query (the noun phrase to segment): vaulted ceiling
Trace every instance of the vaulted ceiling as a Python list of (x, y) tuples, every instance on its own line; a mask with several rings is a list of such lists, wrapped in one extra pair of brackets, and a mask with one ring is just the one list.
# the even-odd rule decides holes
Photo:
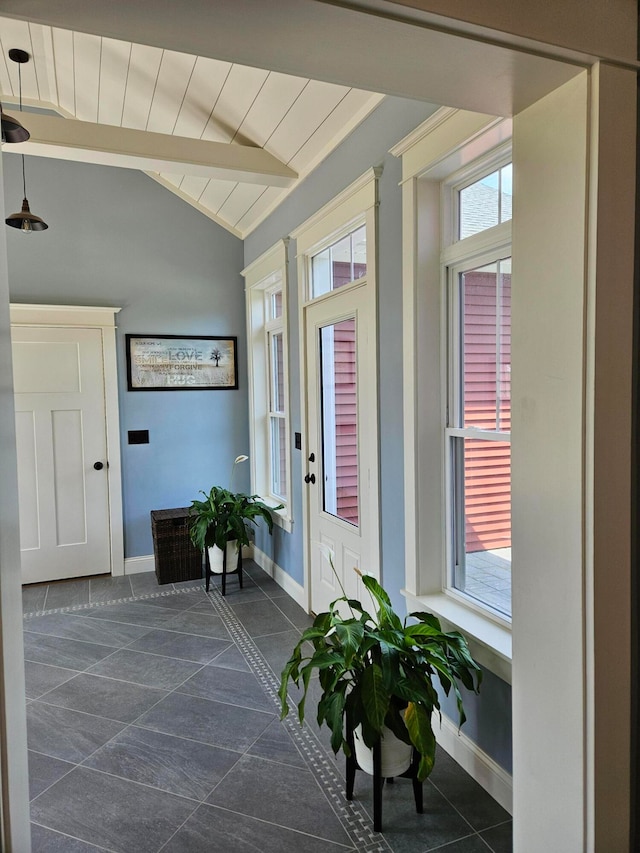
[(23, 122), (31, 132), (31, 139), (10, 149), (28, 154), (138, 168), (237, 236), (245, 237), (381, 102), (383, 95), (344, 86), (140, 44), (0, 17), (0, 99), (14, 116), (19, 93), (17, 65), (7, 58), (9, 49), (18, 47), (30, 53), (31, 61), (21, 66), (23, 104), (53, 111), (59, 115), (29, 115)]

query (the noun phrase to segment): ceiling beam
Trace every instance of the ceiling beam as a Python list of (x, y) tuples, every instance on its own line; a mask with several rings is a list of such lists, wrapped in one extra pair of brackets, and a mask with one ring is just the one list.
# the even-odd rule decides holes
[(292, 186), (298, 174), (268, 152), (261, 148), (182, 137), (42, 115), (24, 113), (22, 121), (32, 136), (28, 141), (6, 147), (8, 151), (60, 159), (143, 170), (149, 172), (180, 174), (286, 188)]

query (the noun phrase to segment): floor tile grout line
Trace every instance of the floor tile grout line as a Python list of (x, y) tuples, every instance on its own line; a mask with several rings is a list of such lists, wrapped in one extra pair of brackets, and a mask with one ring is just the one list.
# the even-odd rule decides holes
[[(39, 703), (48, 707), (70, 712), (80, 714), (97, 719), (116, 724), (120, 724), (123, 728), (130, 725), (135, 725), (140, 718), (149, 711), (153, 709), (158, 703), (168, 697), (165, 695), (132, 721), (127, 721), (76, 709), (40, 700), (32, 700), (32, 703)], [(167, 695), (170, 691), (162, 691)], [(144, 728), (142, 725), (137, 727)], [(121, 729), (118, 735), (123, 730)]]
[[(448, 841), (441, 845), (431, 848), (425, 848), (424, 853), (438, 853), (438, 851), (446, 851), (447, 848), (462, 841), (465, 841), (474, 837), (479, 837), (478, 832), (473, 832), (453, 840)], [(486, 844), (483, 838), (479, 840)]]
[[(216, 610), (221, 616), (234, 640), (254, 673), (259, 679), (267, 693), (278, 707), (276, 679), (265, 659), (228, 602), (214, 589), (209, 594)], [(345, 805), (340, 801), (338, 811), (335, 806), (341, 794), (334, 791), (333, 801), (326, 787), (320, 786), (321, 790), (332, 809), (345, 829), (349, 838), (358, 846), (363, 839), (360, 833), (365, 832), (363, 825), (365, 821), (362, 807), (353, 801)], [(314, 748), (315, 756), (311, 757), (310, 753), (314, 738), (309, 731), (302, 729), (295, 735), (301, 739), (307, 739), (308, 750), (303, 751), (303, 757), (312, 772), (317, 773), (322, 768), (326, 775), (330, 775), (333, 788), (341, 790), (343, 786), (343, 780), (339, 779), (338, 774), (330, 765), (322, 747), (315, 738)], [(375, 838), (369, 829), (369, 840), (365, 842), (365, 849), (374, 843), (380, 850), (391, 850), (383, 836)], [(293, 730), (286, 724), (291, 722), (288, 717), (285, 723), (291, 735)], [(370, 821), (367, 815), (366, 820), (368, 828)], [(361, 826), (357, 826), (358, 818)]]
[(177, 834), (195, 814), (202, 805), (204, 803), (200, 802), (196, 806), (193, 810), (168, 838), (160, 847), (156, 853), (162, 853), (162, 852)]
[(441, 789), (436, 783), (430, 779), (428, 780), (433, 787), (464, 821), (471, 829), (475, 833), (479, 832), (455, 805), (445, 793)]
[(211, 789), (206, 795), (201, 802), (200, 804), (213, 805), (207, 802), (214, 792), (218, 787), (229, 775), (236, 767), (239, 762), (246, 753), (239, 753), (238, 758), (234, 764), (230, 767), (228, 769), (221, 778)]
[(120, 776), (117, 774), (95, 767), (86, 764), (85, 762), (95, 755), (95, 751), (73, 769), (81, 769), (97, 773), (103, 776), (122, 781), (153, 791), (165, 794), (195, 803), (196, 807), (204, 803), (204, 801), (193, 796), (181, 794), (158, 787), (149, 783), (127, 777)]
[[(119, 720), (102, 715), (92, 714), (90, 712), (82, 711), (72, 708), (68, 708), (65, 706), (57, 705), (51, 702), (40, 702), (48, 707), (59, 708), (77, 713), (81, 713), (85, 715), (115, 723), (122, 724), (123, 728), (111, 738), (83, 759), (82, 763), (92, 756), (100, 749), (122, 734), (125, 729), (131, 726), (149, 731), (158, 731), (155, 729), (151, 729), (141, 724), (140, 720), (161, 702), (168, 698), (171, 694), (175, 693), (179, 695), (193, 695), (191, 694), (180, 694), (177, 688), (170, 689), (156, 688), (149, 689), (159, 689), (165, 694), (145, 710), (132, 721), (127, 721)], [(107, 676), (100, 676), (94, 673), (89, 673), (85, 670), (77, 673), (78, 675), (85, 674), (90, 674), (110, 680), (114, 681), (118, 681), (121, 679), (113, 679)], [(248, 708), (259, 713), (269, 714), (269, 716), (274, 717), (273, 713), (252, 708)], [(185, 738), (183, 739), (198, 743), (206, 743), (203, 741), (199, 741), (195, 739)], [(236, 704), (232, 705), (229, 703), (218, 703), (224, 704), (230, 707), (243, 707)], [(198, 698), (203, 698), (207, 701), (219, 701), (217, 700), (206, 699), (206, 697), (195, 697)], [(123, 682), (145, 687), (145, 685), (138, 685), (134, 682)], [(200, 669), (204, 668), (208, 664), (202, 664)], [(39, 702), (42, 700), (38, 699), (32, 701)], [(255, 743), (255, 741), (251, 745), (252, 747)], [(68, 680), (73, 680), (74, 677)], [(114, 652), (119, 650), (115, 649)], [(54, 691), (56, 688), (52, 688)]]
[(292, 833), (309, 838), (315, 839), (323, 842), (327, 842), (336, 847), (342, 848), (346, 851), (350, 851), (354, 849), (352, 845), (346, 845), (306, 831), (292, 827), (242, 812), (237, 811), (229, 807), (203, 801), (199, 804), (207, 807), (220, 810), (230, 814), (248, 818), (257, 822), (285, 830)]
[[(31, 806), (31, 803), (38, 799), (41, 795), (45, 794), (48, 790), (67, 776), (74, 770), (79, 766), (71, 762), (64, 762), (72, 765), (63, 775), (56, 779), (44, 789), (38, 793), (35, 797), (29, 799), (29, 803)], [(41, 753), (37, 753), (41, 755), (45, 755), (47, 754)], [(50, 755), (45, 757), (51, 757)]]
[(480, 832), (478, 833), (486, 832), (499, 827), (504, 826), (510, 823), (513, 823), (513, 818), (511, 817), (508, 819), (491, 825), (475, 831)]
[[(157, 690), (162, 690), (168, 693), (173, 692), (177, 692), (179, 687), (183, 686), (185, 682), (198, 673), (200, 670), (208, 665), (197, 662), (181, 661), (181, 662), (198, 664), (199, 668), (174, 687), (164, 687), (137, 681), (132, 681), (128, 679), (116, 677), (112, 675), (107, 675), (93, 671), (93, 667), (107, 661), (123, 649), (114, 649), (113, 652), (94, 664), (88, 669), (79, 671), (73, 676), (60, 684), (52, 688), (43, 695), (48, 695), (48, 693), (62, 686), (75, 679), (77, 675), (89, 675), (95, 677), (127, 684), (134, 686)], [(176, 658), (170, 658), (153, 655), (151, 653), (141, 652), (139, 654), (147, 654), (151, 656), (157, 657), (162, 660), (181, 660)]]
[[(124, 646), (117, 651), (130, 651), (164, 659), (176, 660), (187, 663), (200, 664), (203, 666), (207, 666), (211, 665), (213, 661), (226, 652), (234, 643), (229, 639), (225, 640), (217, 638), (204, 638), (207, 639), (212, 639), (227, 643), (227, 647), (219, 651), (210, 659), (205, 662), (178, 657), (174, 655), (163, 655), (157, 652), (153, 652), (148, 650), (134, 649), (131, 646), (148, 635), (144, 633), (142, 636), (130, 642), (127, 646)], [(151, 628), (148, 633), (159, 630), (165, 630), (161, 628)], [(200, 635), (186, 635), (189, 636), (196, 636), (201, 639)], [(177, 632), (169, 632), (172, 633), (179, 633)]]
[[(172, 691), (180, 695), (203, 699), (207, 701), (214, 702), (229, 707), (252, 711), (258, 713), (268, 714), (270, 716), (278, 718), (274, 712), (241, 704), (238, 702), (226, 702), (220, 699), (212, 699), (208, 697), (197, 694), (187, 693), (176, 688), (176, 689)], [(250, 745), (253, 747), (261, 735)]]
[[(133, 721), (127, 722), (67, 707), (54, 704), (50, 702), (40, 702), (40, 699), (31, 700), (32, 704), (40, 703), (48, 707), (83, 715), (108, 722), (122, 725), (123, 728), (118, 731), (115, 735), (84, 758), (80, 764), (90, 757), (98, 750), (109, 744), (113, 740), (121, 735), (127, 728), (132, 727), (143, 730), (165, 735), (183, 740), (208, 746), (213, 746), (218, 749), (236, 753), (240, 755), (245, 754), (238, 750), (221, 746), (204, 741), (171, 732), (165, 732), (144, 725), (138, 721), (148, 712), (145, 711)], [(69, 759), (62, 759), (57, 756), (42, 752), (38, 750), (32, 750), (43, 755), (63, 761), (69, 761)], [(263, 713), (274, 717), (275, 715), (269, 712), (262, 711), (256, 713)], [(149, 707), (149, 711), (153, 709), (157, 703)], [(169, 695), (174, 691), (164, 691)], [(181, 695), (192, 695), (190, 694), (178, 694)], [(215, 700), (205, 700), (208, 701), (217, 701)]]
[[(85, 842), (84, 840), (77, 837), (45, 825), (34, 820), (30, 822), (36, 826), (53, 832), (59, 835), (82, 843), (83, 844), (87, 844), (90, 842)], [(118, 851), (113, 848), (107, 848), (96, 844), (92, 845), (99, 851), (104, 851), (104, 853), (118, 853)]]
[(136, 722), (126, 724), (119, 732), (83, 759), (78, 766), (82, 766), (87, 759), (93, 756), (96, 752), (110, 744), (114, 740), (123, 735), (127, 729), (134, 728), (143, 731), (161, 735), (192, 743), (215, 748), (215, 749), (236, 754), (240, 757), (243, 753), (236, 749), (213, 744), (183, 735), (165, 732), (147, 727)]
[(495, 853), (495, 848), (483, 837), (482, 833), (484, 833), (499, 826), (503, 826), (513, 822), (512, 821), (506, 821), (478, 831), (477, 833), (481, 840), (487, 847), (491, 853)]
[(440, 790), (436, 784), (429, 779), (429, 782), (446, 802), (450, 805), (457, 815), (459, 815), (462, 819), (467, 825), (472, 832), (477, 832), (476, 828), (473, 825), (451, 801), (444, 792)]
[(489, 843), (489, 842), (484, 839), (480, 833), (477, 833), (478, 836), (481, 842), (484, 843), (490, 853), (495, 853), (494, 849)]
[[(39, 702), (55, 690), (71, 681), (75, 680), (78, 675), (84, 674), (84, 671), (78, 671), (72, 676), (59, 684), (58, 684), (46, 691), (38, 697), (31, 701)], [(46, 698), (42, 704), (46, 704), (50, 706), (55, 704), (54, 703), (46, 702)], [(63, 707), (61, 706), (54, 706), (57, 707)]]
[[(152, 631), (165, 630), (161, 628), (149, 628), (148, 631), (137, 638), (133, 639), (125, 645), (114, 650), (117, 651), (127, 651), (159, 658), (173, 660), (205, 666), (209, 665), (215, 658), (223, 653), (226, 649), (219, 650), (213, 658), (205, 662), (178, 657), (174, 655), (162, 655), (159, 653), (147, 650), (131, 648), (134, 644), (148, 636)], [(231, 640), (220, 640), (220, 642), (227, 642), (228, 646), (232, 644)], [(98, 660), (94, 666), (102, 662)], [(219, 638), (208, 638), (217, 640)], [(190, 636), (200, 636), (198, 635), (187, 635)], [(172, 633), (179, 633), (177, 632), (169, 632)]]
[[(35, 697), (28, 697), (34, 702), (39, 702), (55, 690), (76, 679), (80, 675), (90, 675), (96, 678), (101, 678), (111, 681), (117, 681), (123, 684), (129, 684), (135, 687), (144, 687), (150, 690), (163, 690), (168, 696), (172, 693), (178, 693), (182, 696), (193, 696), (199, 699), (205, 699), (209, 702), (216, 702), (221, 705), (227, 705), (233, 708), (242, 708), (246, 710), (273, 715), (271, 711), (265, 711), (261, 708), (256, 708), (236, 702), (226, 702), (221, 699), (212, 699), (207, 696), (202, 696), (198, 693), (189, 693), (184, 690), (180, 690), (186, 683), (204, 669), (206, 669), (210, 664), (159, 655), (155, 655), (150, 652), (136, 652), (136, 654), (146, 654), (152, 657), (156, 657), (160, 660), (176, 660), (182, 663), (191, 663), (199, 667), (178, 684), (173, 687), (159, 687), (154, 684), (149, 684), (139, 681), (132, 681), (128, 679), (93, 671), (93, 667), (102, 663), (121, 651), (134, 651), (124, 647), (120, 649), (114, 649), (112, 653), (93, 664), (89, 669), (73, 670), (73, 675), (41, 694)], [(73, 711), (77, 708), (68, 708), (64, 705), (59, 705), (45, 700), (43, 704)], [(120, 723), (125, 721), (115, 719), (111, 717), (103, 717), (105, 719)], [(79, 711), (93, 716), (101, 716), (87, 711)], [(244, 670), (236, 670), (230, 672), (247, 672)], [(217, 667), (222, 670), (225, 667)], [(222, 654), (227, 650), (223, 649)]]
[[(96, 640), (81, 639), (77, 637), (65, 637), (58, 634), (54, 634), (38, 631), (30, 631), (26, 626), (24, 629), (24, 633), (30, 634), (35, 637), (46, 637), (73, 642), (82, 643), (88, 645), (95, 645), (110, 648), (117, 652), (122, 647), (110, 645), (104, 642), (100, 642)], [(113, 623), (109, 620), (100, 620), (100, 623), (108, 621), (112, 624), (133, 624), (131, 623)], [(38, 661), (29, 661), (33, 663), (41, 663)], [(148, 627), (135, 625), (132, 627)], [(26, 656), (24, 660), (30, 660)], [(135, 640), (131, 640), (130, 642), (135, 642)], [(153, 628), (149, 628), (149, 630), (153, 630)]]
[[(147, 633), (154, 630), (160, 630), (176, 634), (183, 634), (204, 639), (212, 639), (219, 640), (223, 642), (230, 642), (228, 637), (220, 637), (208, 634), (200, 634), (168, 627), (164, 624), (154, 625), (145, 625), (135, 622), (127, 622), (110, 619), (101, 619), (96, 617), (99, 625), (105, 623), (116, 625), (127, 625), (146, 629)], [(59, 639), (82, 643), (105, 646), (108, 644), (83, 639), (64, 637), (53, 634), (47, 634), (44, 632), (30, 631), (25, 626), (24, 631), (35, 636), (47, 636)], [(141, 639), (143, 635), (135, 639), (130, 642), (136, 642), (137, 639)], [(120, 648), (111, 646), (113, 648)]]

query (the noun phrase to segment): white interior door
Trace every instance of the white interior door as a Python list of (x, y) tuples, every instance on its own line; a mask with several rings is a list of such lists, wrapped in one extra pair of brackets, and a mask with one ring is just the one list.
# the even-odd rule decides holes
[[(308, 492), (309, 534), (308, 550), (310, 567), (311, 610), (316, 613), (327, 609), (330, 602), (342, 595), (341, 585), (349, 597), (362, 599), (363, 587), (354, 567), (365, 573), (379, 575), (378, 477), (377, 470), (377, 407), (374, 315), (366, 287), (354, 287), (306, 307), (307, 419), (307, 451), (306, 480)], [(334, 565), (333, 571), (326, 555), (330, 551)]]
[(105, 413), (105, 394), (102, 354), (102, 333), (100, 329), (74, 328), (12, 327), (12, 341), (16, 420), (21, 552), (23, 584), (110, 572), (110, 552)]

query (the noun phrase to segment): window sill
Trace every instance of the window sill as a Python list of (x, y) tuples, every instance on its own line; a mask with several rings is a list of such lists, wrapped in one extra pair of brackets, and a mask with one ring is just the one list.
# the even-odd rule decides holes
[(288, 512), (288, 508), (286, 505), (283, 509), (277, 510), (273, 509), (280, 504), (280, 502), (270, 497), (261, 497), (260, 500), (272, 509), (272, 514), (274, 525), (280, 527), (290, 534), (292, 531), (293, 521)]
[(427, 610), (438, 617), (446, 630), (460, 630), (468, 641), (469, 647), (474, 658), (479, 664), (510, 684), (511, 678), (512, 640), (510, 628), (501, 625), (473, 609), (466, 606), (445, 593), (418, 596), (403, 588), (402, 593), (407, 600), (410, 610)]

